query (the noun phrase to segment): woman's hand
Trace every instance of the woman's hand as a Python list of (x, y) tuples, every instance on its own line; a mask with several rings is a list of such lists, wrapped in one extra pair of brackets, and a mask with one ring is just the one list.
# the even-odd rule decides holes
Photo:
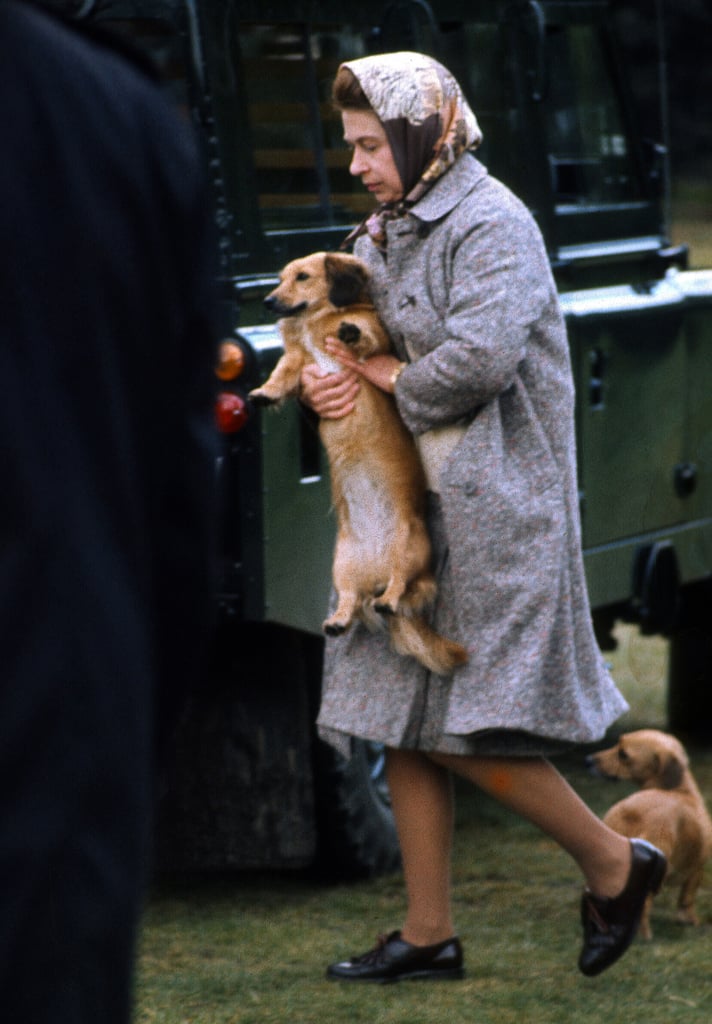
[(403, 364), (393, 355), (377, 355), (361, 361), (355, 357), (349, 347), (333, 337), (328, 337), (325, 342), (325, 348), (328, 354), (334, 357), (348, 370), (363, 377), (380, 389), (390, 394), (394, 393), (394, 374)]
[(337, 373), (325, 373), (315, 364), (309, 364), (302, 370), (300, 395), (303, 401), (315, 411), (320, 418), (331, 419), (338, 419), (347, 415), (353, 410), (360, 385), (358, 375), (348, 371)]
[(348, 415), (354, 408), (360, 385), (359, 378), (363, 377), (380, 389), (392, 394), (394, 390), (393, 375), (402, 364), (396, 357), (389, 355), (377, 355), (360, 362), (348, 347), (332, 336), (325, 341), (325, 350), (345, 367), (343, 372), (325, 373), (315, 364), (309, 364), (302, 370), (300, 396), (321, 418), (338, 419)]

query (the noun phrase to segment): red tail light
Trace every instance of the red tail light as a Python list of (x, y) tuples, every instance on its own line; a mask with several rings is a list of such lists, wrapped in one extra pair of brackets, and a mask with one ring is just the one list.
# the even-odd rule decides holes
[(242, 429), (248, 420), (247, 404), (241, 396), (228, 392), (220, 392), (217, 397), (215, 407), (215, 418), (218, 429), (222, 432), (228, 434), (235, 433)]

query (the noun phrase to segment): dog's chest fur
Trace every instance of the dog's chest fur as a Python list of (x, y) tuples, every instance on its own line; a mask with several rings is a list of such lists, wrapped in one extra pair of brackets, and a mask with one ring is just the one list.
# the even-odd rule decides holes
[(343, 367), (336, 359), (327, 354), (317, 342), (310, 329), (304, 324), (293, 325), (286, 321), (287, 329), (294, 328), (295, 343), (299, 343), (312, 358), (322, 372), (326, 374), (342, 372)]

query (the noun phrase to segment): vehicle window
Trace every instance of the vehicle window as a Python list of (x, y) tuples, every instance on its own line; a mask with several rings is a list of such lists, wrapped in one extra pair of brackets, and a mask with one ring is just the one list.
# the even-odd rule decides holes
[[(200, 121), (219, 200), (217, 217), (232, 273), (271, 267), (305, 244), (305, 232), (314, 232), (314, 245), (332, 245), (371, 210), (374, 200), (348, 172), (350, 154), (342, 139), (341, 117), (331, 108), (330, 90), (341, 61), (401, 47), (429, 51), (454, 72), (478, 118), (485, 137), (478, 155), (488, 169), (520, 195), (544, 222), (552, 201), (564, 237), (577, 240), (612, 227), (585, 218), (607, 206), (618, 217), (618, 207), (643, 208), (646, 186), (629, 144), (629, 133), (600, 21), (562, 17), (556, 4), (547, 5), (541, 61), (517, 6), (486, 6), (438, 21), (425, 3), (405, 0), (384, 7), (381, 16), (354, 9), (344, 21), (322, 15), (320, 20), (267, 20), (266, 13), (245, 22), (240, 4), (216, 2), (200, 5), (202, 34), (198, 45), (157, 18), (127, 18), (124, 29), (149, 49), (163, 71), (174, 101)], [(184, 74), (187, 57), (204, 77), (190, 95)], [(519, 52), (511, 44), (523, 25), (526, 31)], [(543, 101), (532, 99), (532, 74)], [(180, 54), (186, 42), (194, 47), (192, 53)], [(636, 221), (634, 230), (643, 234), (647, 227)]]
[(526, 178), (526, 168), (522, 163), (521, 144), (517, 141), (518, 119), (513, 84), (513, 76), (508, 57), (503, 24), (490, 21), (471, 21), (466, 23), (453, 21), (441, 24), (437, 57), (450, 69), (460, 84), (477, 118), (483, 133), (483, 141), (476, 155), (491, 171), (517, 192)]
[[(209, 107), (218, 129), (205, 131), (220, 159), (228, 201), (227, 226), (238, 261), (252, 261), (263, 242), (291, 232), (328, 228), (347, 230), (373, 209), (373, 199), (348, 172), (350, 153), (343, 141), (341, 120), (330, 101), (332, 82), (341, 61), (406, 46), (430, 52), (452, 70), (462, 85), (483, 129), (484, 139), (479, 155), (491, 170), (515, 189), (526, 182), (526, 167), (521, 166), (516, 107), (501, 23), (490, 19), (451, 20), (428, 24), (425, 36), (404, 36), (403, 17), (389, 18), (385, 7), (381, 25), (368, 22), (242, 21), (235, 5), (202, 7)], [(190, 104), (181, 56), (183, 41), (176, 32), (155, 19), (133, 19), (120, 26), (149, 51), (160, 67), (177, 104), (187, 109)]]
[(340, 116), (330, 106), (330, 88), (340, 62), (366, 53), (362, 38), (347, 26), (243, 24), (239, 27), (244, 90), (263, 227), (267, 230), (300, 226), (347, 225), (362, 217), (372, 205), (372, 200), (348, 173), (350, 155), (343, 142)]
[(592, 24), (549, 29), (548, 40), (549, 91), (547, 97), (547, 129), (553, 192), (557, 206), (598, 205), (639, 199), (639, 186), (618, 101), (613, 89), (611, 78), (605, 67), (606, 58), (601, 35)]
[[(372, 208), (373, 200), (348, 172), (350, 156), (342, 140), (341, 120), (330, 104), (330, 88), (340, 62), (377, 50), (390, 48), (388, 39), (343, 25), (240, 24), (240, 44), (244, 89), (248, 109), (251, 140), (263, 229), (270, 231), (294, 227), (353, 224)], [(436, 55), (454, 71), (475, 109), (487, 140), (482, 154), (499, 147), (491, 145), (494, 138), (506, 150), (512, 127), (511, 102), (505, 98), (499, 28), (492, 24), (466, 24), (459, 22), (440, 25)]]

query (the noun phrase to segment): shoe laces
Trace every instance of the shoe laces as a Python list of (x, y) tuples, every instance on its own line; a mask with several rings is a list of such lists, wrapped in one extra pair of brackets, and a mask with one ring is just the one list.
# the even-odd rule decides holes
[(375, 947), (359, 957), (357, 962), (364, 965), (373, 966), (379, 966), (385, 961), (384, 950), (389, 938), (388, 934), (378, 934), (377, 941)]
[(608, 923), (602, 916), (593, 893), (585, 892), (584, 897), (587, 913), (587, 917), (588, 921), (593, 923), (599, 933), (607, 934), (610, 929)]

